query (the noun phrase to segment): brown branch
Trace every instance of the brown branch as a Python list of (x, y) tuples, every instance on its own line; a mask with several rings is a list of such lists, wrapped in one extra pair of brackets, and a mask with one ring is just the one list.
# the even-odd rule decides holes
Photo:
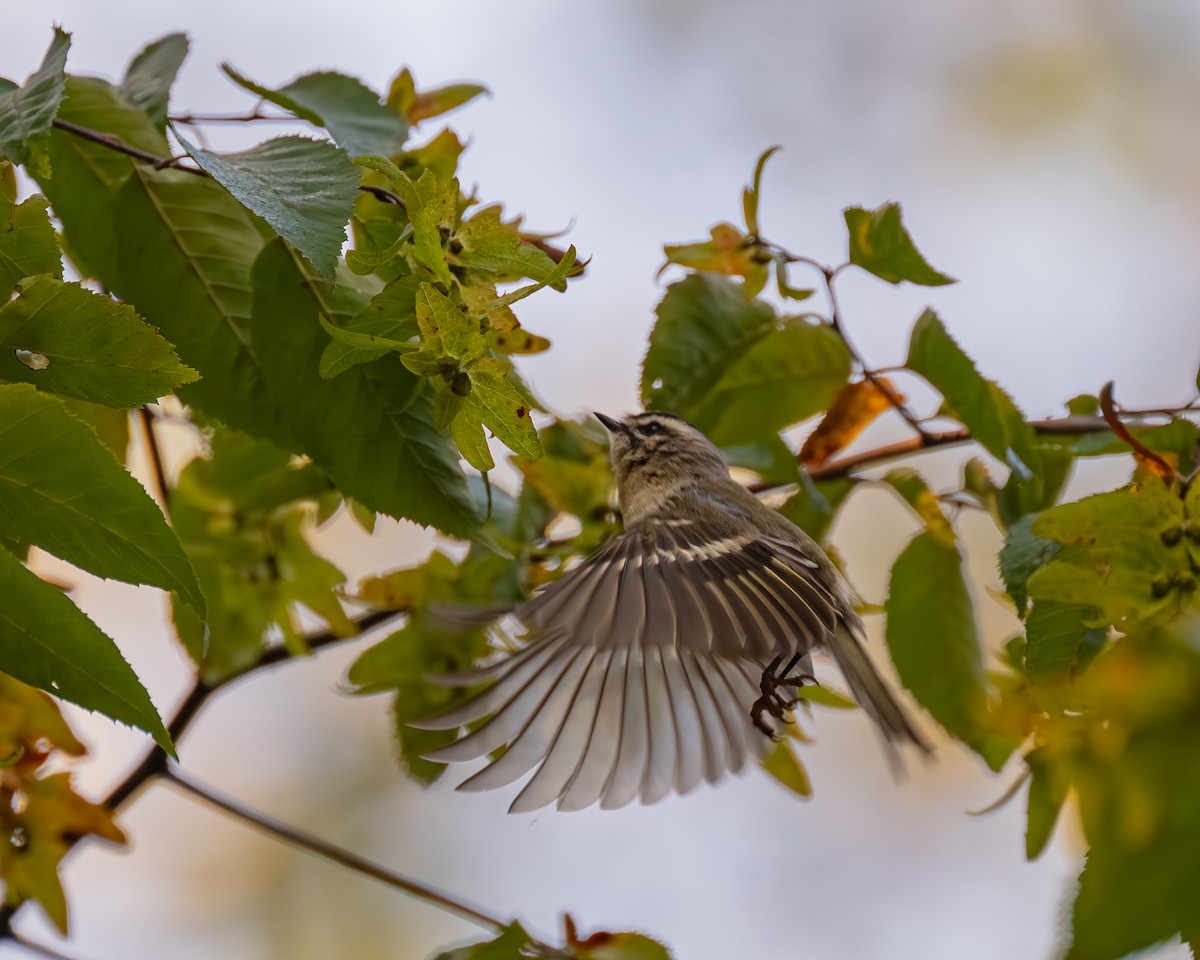
[(187, 157), (161, 157), (153, 153), (130, 146), (117, 136), (83, 127), (56, 117), (52, 122), (55, 128), (108, 148), (159, 169), (169, 168), (204, 177), (209, 176), (203, 169), (176, 165)]
[(178, 123), (191, 126), (204, 123), (242, 123), (262, 121), (285, 121), (295, 123), (309, 123), (303, 119), (288, 115), (270, 115), (257, 112), (247, 115), (223, 114), (214, 114), (208, 115), (191, 113), (176, 115), (169, 115), (168, 120), (172, 123)]
[(138, 417), (144, 436), (147, 448), (147, 455), (151, 468), (157, 493), (164, 511), (169, 511), (169, 486), (167, 481), (165, 467), (155, 432), (152, 414), (147, 405), (143, 405), (138, 411)]
[(834, 282), (837, 276), (851, 264), (845, 263), (833, 268), (813, 258), (794, 254), (775, 244), (763, 241), (763, 246), (789, 263), (801, 263), (812, 267), (821, 274), (830, 304), (830, 325), (862, 372), (864, 378), (874, 386), (917, 434), (917, 438), (923, 441), (921, 446), (927, 446), (930, 436), (920, 421), (905, 404), (902, 397), (885, 381), (881, 380), (879, 372), (871, 368), (849, 339), (844, 328)]
[[(210, 177), (206, 171), (197, 167), (179, 165), (179, 162), (189, 157), (161, 157), (153, 153), (130, 146), (117, 136), (83, 127), (65, 120), (55, 118), (53, 124), (55, 128), (108, 148), (138, 161), (151, 165), (156, 169), (175, 169), (187, 173), (204, 177)], [(404, 206), (403, 202), (397, 195), (383, 188), (361, 184), (359, 190), (370, 194), (383, 202)], [(239, 119), (287, 119), (289, 118), (261, 117), (248, 117)]]
[(359, 190), (373, 196), (380, 201), (392, 204), (398, 205), (402, 208), (406, 208), (403, 200), (397, 195), (383, 188), (370, 185), (360, 185)]
[[(166, 726), (172, 739), (176, 744), (192, 724), (202, 709), (215, 694), (227, 687), (249, 677), (278, 665), (298, 659), (283, 647), (272, 647), (255, 663), (210, 685), (197, 679)], [(158, 746), (149, 749), (130, 771), (97, 802), (115, 812), (132, 800), (146, 784), (167, 771), (167, 756)], [(350, 637), (323, 631), (309, 635), (304, 640), (313, 654), (329, 647), (362, 637), (374, 629), (388, 623), (405, 612), (400, 610), (386, 610), (367, 613), (353, 621), (359, 630)], [(6, 905), (0, 909), (0, 941), (15, 937), (10, 923), (25, 904), (14, 906)], [(78, 838), (69, 846), (68, 853), (79, 843)]]
[[(809, 477), (816, 481), (846, 476), (861, 468), (940, 447), (972, 442), (974, 438), (966, 428), (961, 428), (910, 438), (867, 450), (860, 453), (836, 458), (820, 466), (808, 469)], [(1037, 434), (1046, 436), (1087, 435), (1113, 431), (1109, 422), (1102, 417), (1072, 415), (1067, 417), (1034, 421), (1029, 424)], [(1200, 412), (1195, 405), (1190, 404), (1182, 407), (1124, 411), (1126, 417), (1170, 416)], [(777, 484), (757, 483), (748, 487), (752, 492), (759, 493), (777, 489)]]
[(866, 363), (850, 341), (842, 324), (840, 310), (835, 288), (834, 280), (841, 267), (835, 268), (820, 266), (830, 303), (830, 321), (832, 329), (839, 336), (854, 360), (860, 368), (865, 379), (881, 393), (916, 433), (919, 440), (928, 443), (929, 435), (921, 423), (891, 386), (880, 378)]
[(1110, 381), (1102, 387), (1099, 398), (1102, 417), (1114, 434), (1131, 448), (1135, 457), (1163, 479), (1183, 479), (1177, 470), (1158, 454), (1148, 448), (1137, 439), (1120, 419), (1116, 411), (1113, 395), (1115, 382)]

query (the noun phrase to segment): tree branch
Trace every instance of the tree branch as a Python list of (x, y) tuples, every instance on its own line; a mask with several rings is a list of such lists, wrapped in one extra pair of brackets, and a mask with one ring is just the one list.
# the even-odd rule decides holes
[[(126, 144), (120, 137), (81, 126), (55, 117), (52, 124), (55, 128), (108, 148), (140, 162), (146, 163), (157, 169), (175, 169), (187, 173), (208, 178), (209, 174), (203, 169), (180, 164), (188, 156), (163, 158), (152, 153)], [(360, 185), (359, 189), (374, 196), (381, 201), (403, 206), (403, 202), (394, 194), (382, 188)], [(240, 118), (243, 119), (291, 119), (268, 117)]]
[(57, 117), (51, 122), (55, 128), (108, 148), (159, 169), (169, 168), (204, 177), (209, 176), (203, 169), (175, 165), (185, 157), (161, 157), (153, 153), (130, 146), (117, 136), (83, 127)]
[(321, 839), (308, 834), (219, 794), (188, 775), (184, 774), (172, 763), (164, 773), (165, 779), (194, 797), (284, 842), (376, 880), (499, 934), (508, 924), (504, 919), (490, 915), (457, 899)]
[(138, 411), (139, 420), (144, 436), (147, 448), (147, 453), (158, 495), (164, 512), (169, 510), (169, 487), (167, 482), (165, 466), (161, 454), (154, 427), (153, 417), (147, 405), (143, 405)]
[[(809, 477), (816, 481), (846, 476), (858, 469), (935, 448), (971, 442), (975, 440), (966, 428), (925, 434), (867, 450), (860, 453), (836, 458), (820, 466), (808, 469)], [(1046, 436), (1087, 435), (1112, 431), (1110, 424), (1102, 417), (1072, 415), (1067, 417), (1033, 421), (1029, 424), (1037, 434)], [(1172, 416), (1199, 412), (1194, 404), (1180, 407), (1122, 411), (1126, 418), (1140, 418), (1152, 416)], [(776, 489), (778, 484), (757, 483), (750, 486), (751, 492), (760, 493)]]
[[(299, 659), (283, 647), (272, 647), (254, 664), (226, 677), (214, 684), (207, 684), (198, 678), (181, 702), (167, 726), (173, 741), (178, 742), (213, 695), (227, 687), (253, 675), (284, 663)], [(147, 751), (136, 765), (97, 802), (115, 812), (132, 800), (149, 781), (167, 772), (167, 755), (155, 745)], [(351, 636), (344, 636), (325, 631), (309, 635), (304, 640), (313, 654), (329, 647), (360, 638), (376, 628), (392, 621), (404, 613), (401, 609), (367, 613), (354, 621), (359, 630)], [(0, 940), (17, 937), (10, 924), (23, 905), (6, 905), (0, 908)], [(69, 848), (68, 853), (79, 843), (77, 838)]]

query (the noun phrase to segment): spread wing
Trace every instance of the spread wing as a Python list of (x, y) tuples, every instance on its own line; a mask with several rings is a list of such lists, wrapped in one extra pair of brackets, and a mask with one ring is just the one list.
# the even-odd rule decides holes
[(647, 519), (606, 544), (594, 556), (513, 611), (529, 632), (526, 645), (496, 663), (437, 681), (458, 686), (492, 683), (484, 691), (451, 711), (415, 725), (428, 729), (449, 729), (491, 718), (454, 743), (428, 755), (442, 763), (475, 759), (506, 746), (503, 753), (459, 788), (480, 791), (508, 784), (539, 766), (511, 806), (513, 812), (533, 810), (556, 801), (560, 810), (582, 809), (599, 800), (603, 808), (617, 808), (637, 798), (648, 804), (674, 790), (683, 793), (759, 757), (767, 740), (752, 727), (749, 716), (764, 666), (777, 656), (800, 655), (799, 670), (810, 674), (809, 651), (832, 640), (839, 619), (837, 601), (814, 577), (816, 566), (795, 545), (755, 533), (725, 535), (695, 520)]

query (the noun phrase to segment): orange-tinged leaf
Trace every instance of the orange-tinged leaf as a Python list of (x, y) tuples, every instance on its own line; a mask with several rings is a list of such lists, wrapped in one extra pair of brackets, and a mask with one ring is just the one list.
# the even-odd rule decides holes
[(885, 378), (877, 377), (874, 382), (865, 380), (848, 384), (838, 395), (818, 426), (805, 442), (799, 454), (805, 466), (819, 466), (850, 443), (880, 414), (894, 404), (902, 402), (903, 398)]
[(5, 882), (5, 903), (14, 907), (30, 899), (38, 902), (62, 933), (66, 934), (68, 924), (66, 899), (58, 874), (58, 863), (78, 838), (92, 835), (120, 845), (126, 842), (125, 834), (114, 824), (112, 811), (88, 801), (73, 791), (70, 773), (60, 773), (41, 778), (26, 776), (7, 770), (0, 772), (0, 828), (3, 832), (0, 845), (0, 876)]
[[(87, 749), (77, 740), (62, 716), (57, 703), (46, 694), (5, 674), (0, 674), (0, 766), (8, 767), (20, 762), (25, 769), (36, 769), (53, 748), (73, 756), (83, 756)], [(25, 766), (32, 759), (36, 759), (29, 768)]]
[(548, 339), (517, 326), (515, 329), (500, 331), (490, 331), (488, 335), (489, 342), (494, 349), (507, 354), (536, 354), (548, 350), (551, 344)]
[(565, 937), (571, 956), (580, 960), (671, 960), (670, 951), (661, 943), (640, 933), (598, 931), (583, 939), (579, 938), (574, 920), (568, 913), (564, 918)]
[(711, 240), (683, 244), (665, 245), (664, 250), (668, 264), (677, 264), (691, 269), (757, 279), (765, 276), (770, 255), (764, 253), (756, 241), (731, 224), (723, 222), (716, 225), (710, 230)]
[(476, 84), (460, 83), (447, 85), (416, 93), (412, 101), (404, 111), (410, 124), (415, 125), (426, 119), (438, 116), (464, 105), (476, 97), (489, 92), (487, 88)]

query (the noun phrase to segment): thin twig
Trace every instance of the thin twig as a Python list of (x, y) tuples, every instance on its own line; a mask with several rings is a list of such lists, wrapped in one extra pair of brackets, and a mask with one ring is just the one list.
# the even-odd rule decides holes
[(830, 303), (830, 320), (832, 329), (836, 332), (861, 370), (864, 378), (882, 394), (916, 433), (923, 443), (928, 443), (929, 435), (921, 423), (903, 401), (898, 394), (871, 369), (849, 339), (842, 324), (840, 308), (837, 297), (834, 280), (840, 268), (832, 268), (822, 265), (821, 270)]
[(367, 193), (384, 202), (397, 205), (404, 209), (405, 206), (403, 200), (397, 195), (383, 188), (370, 185), (360, 185), (358, 190)]
[(139, 420), (147, 447), (147, 454), (160, 502), (164, 511), (169, 511), (169, 488), (164, 464), (154, 428), (154, 418), (147, 405), (143, 405), (138, 411)]
[[(253, 675), (298, 658), (282, 647), (274, 647), (264, 653), (257, 663), (232, 674), (213, 684), (207, 684), (198, 679), (184, 697), (166, 726), (172, 740), (177, 743), (212, 697), (221, 690)], [(145, 785), (167, 770), (167, 755), (156, 746), (150, 748), (122, 779), (117, 783), (97, 803), (115, 812), (135, 798)], [(343, 636), (326, 630), (306, 636), (305, 643), (313, 654), (350, 640), (360, 639), (374, 629), (387, 624), (405, 613), (401, 609), (370, 612), (354, 620), (359, 632), (351, 636)], [(25, 904), (0, 906), (0, 940), (12, 939), (11, 921)], [(81, 838), (73, 840), (68, 851), (75, 848)]]
[(164, 779), (208, 804), (287, 843), (388, 885), (495, 932), (500, 932), (509, 924), (503, 919), (489, 914), (428, 886), (281, 822), (220, 794), (180, 771), (174, 763), (165, 770)]
[(183, 157), (161, 157), (153, 153), (130, 146), (117, 136), (83, 127), (56, 117), (52, 122), (55, 128), (108, 148), (137, 160), (151, 165), (158, 169), (169, 168), (204, 177), (209, 176), (204, 170), (188, 166), (177, 166), (178, 162), (187, 158)]
[[(867, 450), (860, 453), (836, 458), (820, 466), (808, 469), (809, 477), (815, 481), (832, 479), (852, 474), (856, 470), (936, 448), (971, 442), (975, 439), (966, 428), (928, 434), (925, 438), (913, 437)], [(1047, 436), (1084, 435), (1111, 432), (1111, 425), (1102, 417), (1072, 415), (1067, 417), (1033, 421), (1029, 424), (1037, 434)], [(1173, 416), (1197, 412), (1197, 408), (1191, 404), (1182, 407), (1124, 411), (1124, 417)], [(779, 488), (780, 484), (758, 483), (748, 487), (753, 493), (765, 493)]]
[(269, 115), (256, 112), (248, 115), (222, 114), (213, 114), (209, 115), (192, 113), (176, 115), (170, 115), (168, 118), (171, 123), (178, 123), (188, 125), (194, 125), (204, 123), (241, 123), (261, 121), (285, 121), (295, 123), (305, 123), (309, 122), (296, 117), (288, 115)]
[(1113, 394), (1115, 382), (1109, 381), (1101, 390), (1099, 400), (1102, 416), (1114, 434), (1131, 448), (1135, 456), (1161, 477), (1165, 479), (1176, 478), (1182, 480), (1180, 472), (1158, 454), (1148, 448), (1135, 437), (1121, 420), (1116, 412)]

